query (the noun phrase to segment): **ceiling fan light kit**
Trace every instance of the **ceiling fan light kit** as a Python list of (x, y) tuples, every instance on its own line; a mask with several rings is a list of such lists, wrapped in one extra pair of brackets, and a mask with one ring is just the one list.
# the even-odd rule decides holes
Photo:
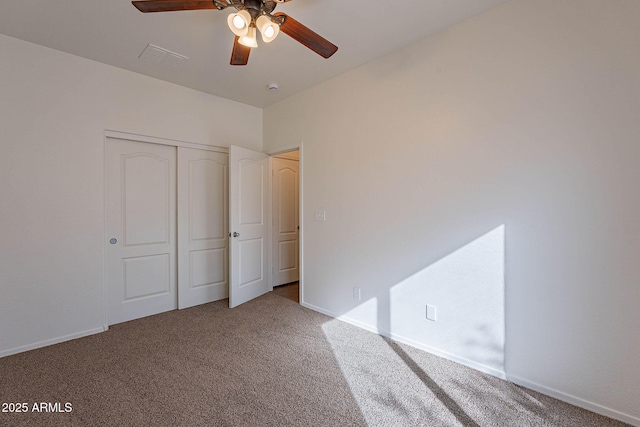
[(251, 17), (249, 13), (245, 10), (241, 10), (237, 12), (230, 14), (227, 21), (229, 27), (233, 33), (241, 37), (246, 35), (250, 26), (251, 22)]
[(256, 22), (256, 26), (260, 32), (263, 40), (266, 43), (273, 41), (277, 36), (279, 34), (280, 26), (265, 15), (262, 15), (257, 18)]
[(186, 10), (214, 9), (223, 10), (229, 7), (234, 7), (237, 11), (230, 14), (227, 19), (228, 26), (235, 36), (230, 65), (247, 65), (251, 48), (257, 47), (256, 30), (260, 31), (263, 42), (268, 43), (274, 40), (281, 31), (325, 58), (329, 58), (337, 51), (338, 47), (287, 15), (281, 12), (271, 15), (278, 3), (285, 3), (291, 0), (136, 0), (131, 3), (143, 13)]
[(244, 35), (239, 37), (238, 42), (243, 45), (247, 47), (252, 48), (258, 47), (256, 36), (256, 28), (252, 26), (253, 27), (249, 27), (247, 33)]

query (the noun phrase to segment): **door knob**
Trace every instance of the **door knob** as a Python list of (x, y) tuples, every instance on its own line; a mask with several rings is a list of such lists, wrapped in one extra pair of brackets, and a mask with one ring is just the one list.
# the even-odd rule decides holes
[(238, 237), (241, 235), (237, 232), (234, 232), (233, 235), (233, 237)]
[(115, 238), (111, 238), (110, 240), (110, 244), (112, 244), (112, 245), (117, 243), (117, 239)]

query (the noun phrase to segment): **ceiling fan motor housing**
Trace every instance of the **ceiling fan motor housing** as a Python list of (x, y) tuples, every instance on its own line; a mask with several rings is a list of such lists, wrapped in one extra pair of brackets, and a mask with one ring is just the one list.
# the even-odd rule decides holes
[(254, 20), (259, 16), (264, 13), (269, 14), (274, 10), (277, 5), (275, 1), (267, 0), (242, 0), (243, 8), (248, 11)]

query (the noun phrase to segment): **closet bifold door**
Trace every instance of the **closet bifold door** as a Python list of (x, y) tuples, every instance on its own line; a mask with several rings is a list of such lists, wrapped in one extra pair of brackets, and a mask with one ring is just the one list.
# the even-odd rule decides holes
[(226, 298), (229, 294), (228, 281), (228, 154), (182, 147), (178, 147), (177, 177), (178, 251), (178, 308), (182, 309)]
[(111, 325), (171, 310), (177, 309), (176, 285), (176, 147), (112, 138), (106, 140), (105, 161), (105, 275), (107, 290), (107, 323)]

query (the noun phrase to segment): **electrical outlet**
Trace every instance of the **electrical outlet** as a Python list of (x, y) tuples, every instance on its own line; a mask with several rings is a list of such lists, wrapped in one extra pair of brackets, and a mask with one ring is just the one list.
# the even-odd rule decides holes
[(436, 316), (437, 310), (435, 306), (430, 305), (426, 305), (426, 318), (427, 320), (436, 321)]
[(361, 288), (359, 287), (353, 287), (353, 299), (360, 301), (361, 299)]

